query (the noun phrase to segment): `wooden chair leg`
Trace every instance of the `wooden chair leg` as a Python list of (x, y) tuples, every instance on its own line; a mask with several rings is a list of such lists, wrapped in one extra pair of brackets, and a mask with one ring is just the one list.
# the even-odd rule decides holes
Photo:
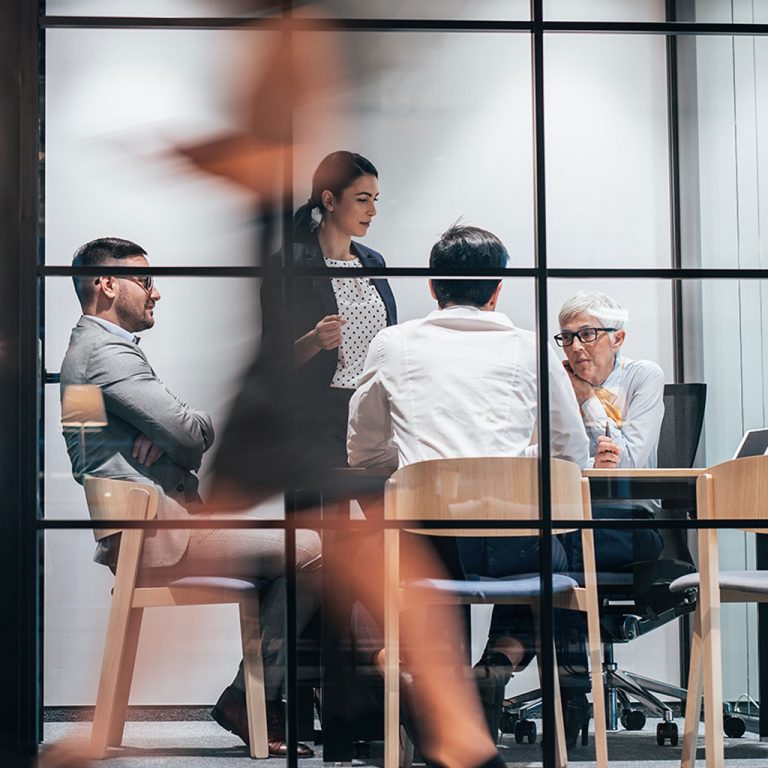
[(724, 760), (723, 725), (723, 710), (721, 627), (721, 610), (718, 571), (717, 530), (699, 530), (699, 550), (701, 562), (700, 602), (702, 641), (705, 730), (705, 748), (707, 768), (722, 768)]
[(91, 739), (91, 751), (93, 757), (99, 759), (105, 756), (110, 741), (110, 737), (117, 729), (113, 724), (119, 698), (119, 684), (121, 680), (121, 671), (126, 658), (126, 652), (129, 641), (129, 628), (131, 620), (130, 593), (123, 599), (114, 594), (110, 612), (106, 635), (97, 695)]
[(701, 619), (698, 605), (694, 615), (694, 621), (688, 683), (688, 695), (686, 700), (683, 742), (681, 757), (681, 768), (694, 768), (696, 759), (699, 725), (701, 715), (702, 695), (702, 652)]
[(399, 584), (399, 530), (385, 530), (385, 572), (388, 576), (384, 583), (390, 587), (385, 589), (384, 602), (384, 637), (385, 659), (384, 682), (385, 693), (384, 730), (385, 747), (384, 760), (384, 768), (398, 768), (399, 758), (400, 695), (399, 686), (400, 632), (399, 626), (400, 600), (399, 589), (395, 585)]
[(608, 764), (607, 743), (607, 728), (604, 685), (602, 670), (602, 651), (599, 616), (597, 600), (592, 601), (587, 597), (588, 602), (595, 602), (587, 609), (588, 645), (592, 687), (592, 696), (595, 725), (594, 737), (595, 743), (596, 761), (598, 768), (607, 768)]
[(242, 648), (243, 652), (243, 664), (251, 757), (263, 759), (269, 757), (268, 742), (264, 675), (259, 616), (259, 598), (243, 599), (239, 604)]
[(115, 695), (114, 707), (109, 727), (108, 746), (118, 746), (122, 743), (127, 709), (135, 666), (138, 645), (144, 608), (131, 608), (125, 639), (125, 645)]

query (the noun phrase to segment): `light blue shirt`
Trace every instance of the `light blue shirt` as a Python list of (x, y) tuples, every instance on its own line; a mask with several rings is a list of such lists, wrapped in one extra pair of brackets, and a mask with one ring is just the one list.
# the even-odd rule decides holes
[(615, 395), (614, 404), (623, 416), (621, 428), (608, 416), (601, 401), (594, 395), (581, 405), (584, 424), (590, 443), (591, 465), (594, 461), (598, 435), (604, 435), (607, 422), (611, 440), (621, 448), (618, 467), (625, 468), (655, 468), (657, 464), (657, 453), (660, 430), (664, 412), (663, 396), (664, 388), (664, 374), (660, 366), (653, 362), (645, 360), (636, 361), (617, 355), (614, 368), (601, 386)]
[(139, 337), (123, 328), (105, 319), (91, 315), (84, 315), (88, 318), (99, 324), (111, 333), (115, 335), (137, 344), (139, 343)]

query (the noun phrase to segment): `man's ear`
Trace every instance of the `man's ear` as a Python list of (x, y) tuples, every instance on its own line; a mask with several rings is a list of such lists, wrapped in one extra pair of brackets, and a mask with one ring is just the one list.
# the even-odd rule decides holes
[(100, 294), (109, 299), (114, 299), (117, 293), (117, 288), (118, 282), (114, 276), (102, 276), (99, 280), (99, 284), (95, 286), (96, 290), (95, 294), (97, 301)]
[(502, 287), (504, 281), (499, 281), (497, 286), (486, 305), (489, 310), (495, 310)]

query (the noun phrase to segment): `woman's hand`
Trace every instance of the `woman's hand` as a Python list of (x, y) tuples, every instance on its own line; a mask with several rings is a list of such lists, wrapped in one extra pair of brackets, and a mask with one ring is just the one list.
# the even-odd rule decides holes
[(619, 457), (622, 449), (608, 437), (602, 435), (597, 437), (597, 449), (595, 455), (594, 468), (614, 468), (618, 467)]
[(294, 356), (295, 366), (298, 368), (304, 365), (322, 350), (331, 350), (339, 347), (342, 339), (342, 327), (347, 321), (339, 314), (324, 316), (312, 330), (294, 342)]
[(313, 342), (319, 350), (331, 350), (340, 346), (342, 338), (342, 327), (347, 321), (340, 315), (328, 315), (321, 319), (316, 325), (312, 332), (313, 336)]
[(592, 384), (579, 377), (574, 371), (568, 360), (566, 359), (561, 362), (568, 375), (579, 405), (580, 406), (594, 395), (594, 388)]

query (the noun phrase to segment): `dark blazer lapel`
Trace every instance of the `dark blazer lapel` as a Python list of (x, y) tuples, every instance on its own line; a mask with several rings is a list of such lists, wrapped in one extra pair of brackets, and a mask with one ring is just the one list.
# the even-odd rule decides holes
[[(323, 306), (325, 315), (331, 315), (338, 314), (338, 307), (330, 277), (313, 277), (313, 287), (320, 299)], [(316, 268), (322, 269), (326, 267), (319, 244), (315, 243), (305, 244), (295, 266), (315, 269)]]
[[(372, 283), (378, 292), (385, 306), (387, 317), (387, 324), (392, 325), (397, 323), (397, 316), (395, 299), (387, 280), (383, 278), (371, 278)], [(353, 250), (365, 268), (379, 268), (383, 266), (375, 257), (366, 252), (353, 241), (352, 246)]]

